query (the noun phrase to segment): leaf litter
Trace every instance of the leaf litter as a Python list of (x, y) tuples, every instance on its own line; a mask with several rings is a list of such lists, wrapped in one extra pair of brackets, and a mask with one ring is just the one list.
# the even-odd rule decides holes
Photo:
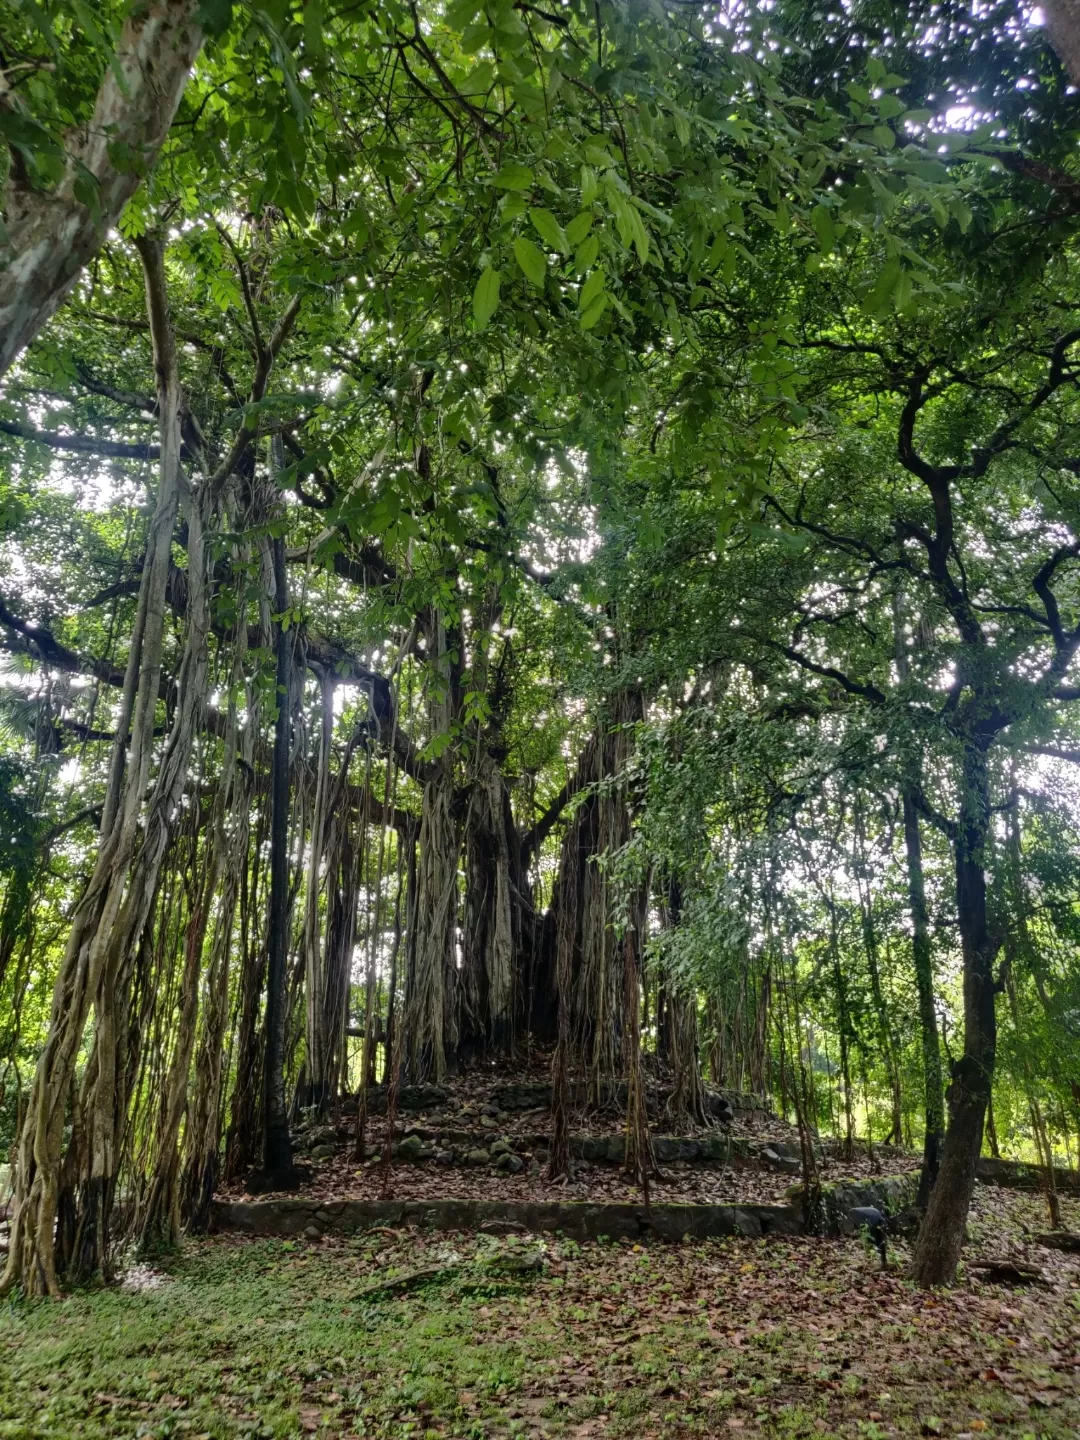
[[(862, 1440), (928, 1435), (1054, 1440), (1080, 1434), (1080, 1256), (1038, 1245), (1033, 1236), (1046, 1228), (1040, 1197), (978, 1187), (961, 1281), (954, 1290), (920, 1293), (903, 1277), (906, 1250), (896, 1246), (889, 1271), (856, 1240), (740, 1239), (679, 1245), (577, 1244), (563, 1239), (435, 1234), (392, 1228), (314, 1243), (222, 1237), (191, 1243), (163, 1288), (77, 1294), (55, 1306), (11, 1305), (0, 1317), (0, 1434), (12, 1436), (283, 1437), (544, 1440), (667, 1440), (834, 1436)], [(1019, 1289), (979, 1281), (972, 1262), (993, 1257), (1038, 1265), (1046, 1287)], [(1066, 1224), (1080, 1230), (1080, 1204), (1066, 1200)], [(432, 1274), (400, 1287), (392, 1282), (424, 1270)]]

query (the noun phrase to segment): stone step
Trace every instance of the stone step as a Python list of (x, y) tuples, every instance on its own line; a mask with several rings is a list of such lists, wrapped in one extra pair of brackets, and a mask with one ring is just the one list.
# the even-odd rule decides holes
[[(1039, 1190), (1045, 1188), (1045, 1176), (1042, 1167), (991, 1157), (980, 1157), (976, 1166), (976, 1177), (985, 1184), (1014, 1188)], [(1080, 1171), (1054, 1166), (1055, 1184), (1059, 1190), (1074, 1194), (1080, 1194)]]
[[(539, 1201), (421, 1200), (387, 1201), (281, 1199), (262, 1201), (213, 1201), (211, 1217), (213, 1229), (254, 1235), (319, 1238), (323, 1234), (351, 1233), (379, 1226), (416, 1225), (438, 1230), (463, 1231), (491, 1228), (534, 1233), (556, 1233), (575, 1240), (629, 1240), (656, 1239), (677, 1242), (687, 1237), (703, 1239), (737, 1235), (752, 1236), (798, 1235), (806, 1229), (799, 1196), (793, 1196), (789, 1204), (652, 1204)], [(841, 1235), (848, 1207), (874, 1205), (892, 1211), (912, 1202), (918, 1177), (902, 1176), (836, 1187), (825, 1186), (828, 1234)]]
[[(550, 1112), (552, 1093), (551, 1083), (494, 1084), (485, 1100), (470, 1096), (470, 1102), (505, 1115), (532, 1110)], [(766, 1101), (758, 1096), (727, 1090), (706, 1090), (704, 1097), (706, 1115), (722, 1124), (744, 1121), (764, 1122), (774, 1117)], [(400, 1114), (414, 1114), (445, 1109), (457, 1100), (452, 1086), (428, 1084), (415, 1086), (402, 1086), (398, 1093), (397, 1108)], [(627, 1099), (626, 1082), (609, 1082), (601, 1088), (598, 1107), (625, 1110)], [(669, 1087), (646, 1085), (646, 1104), (648, 1113), (657, 1119), (663, 1114), (672, 1094)], [(367, 1107), (371, 1115), (383, 1115), (387, 1112), (388, 1096), (386, 1086), (376, 1086), (368, 1090)], [(570, 1102), (575, 1109), (584, 1109), (592, 1098), (584, 1084), (571, 1085)], [(345, 1113), (355, 1113), (356, 1099), (349, 1099), (344, 1104)]]
[[(393, 1146), (394, 1157), (409, 1163), (470, 1164), (494, 1163), (500, 1155), (531, 1156), (546, 1164), (551, 1144), (550, 1131), (503, 1133), (493, 1129), (432, 1127), (406, 1123)], [(659, 1164), (688, 1163), (757, 1165), (777, 1172), (797, 1175), (802, 1170), (798, 1148), (786, 1139), (749, 1138), (717, 1131), (697, 1137), (652, 1135), (653, 1156)], [(570, 1156), (591, 1163), (623, 1165), (625, 1157), (625, 1136), (620, 1133), (570, 1136)], [(352, 1137), (350, 1128), (318, 1128), (309, 1134), (306, 1152), (314, 1158), (328, 1158)], [(518, 1166), (504, 1164), (502, 1168), (517, 1170)], [(306, 1147), (298, 1143), (298, 1152)]]

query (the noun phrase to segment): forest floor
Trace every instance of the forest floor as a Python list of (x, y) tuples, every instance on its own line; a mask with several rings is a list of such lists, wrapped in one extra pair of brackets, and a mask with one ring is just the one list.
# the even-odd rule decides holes
[[(300, 1192), (303, 1197), (321, 1200), (483, 1200), (633, 1202), (643, 1197), (631, 1178), (612, 1160), (575, 1158), (572, 1177), (551, 1181), (547, 1174), (551, 1126), (550, 1106), (506, 1111), (491, 1102), (507, 1084), (528, 1086), (550, 1081), (551, 1057), (542, 1052), (517, 1067), (477, 1069), (436, 1088), (443, 1096), (424, 1111), (400, 1114), (394, 1128), (394, 1157), (389, 1171), (379, 1158), (386, 1145), (386, 1115), (368, 1118), (364, 1161), (355, 1160), (355, 1119), (342, 1115), (332, 1124), (314, 1122), (296, 1129), (297, 1158), (311, 1176)], [(672, 1124), (655, 1106), (649, 1127), (655, 1137), (676, 1135), (692, 1139), (731, 1139), (734, 1152), (727, 1161), (661, 1159), (650, 1185), (650, 1198), (658, 1203), (784, 1204), (788, 1190), (801, 1179), (797, 1130), (753, 1096), (742, 1096), (734, 1118), (717, 1125)], [(835, 1141), (822, 1148), (819, 1165), (823, 1182), (895, 1175), (920, 1169), (921, 1153), (880, 1145), (868, 1149), (862, 1141), (851, 1158), (841, 1158)], [(577, 1140), (620, 1140), (625, 1124), (625, 1103), (604, 1108), (575, 1108), (569, 1123)], [(412, 1136), (423, 1143), (424, 1159), (413, 1162), (397, 1153), (401, 1142)], [(219, 1199), (245, 1199), (243, 1180), (221, 1186)], [(497, 1148), (509, 1149), (516, 1157), (514, 1171), (496, 1168)], [(771, 1163), (760, 1155), (771, 1146), (782, 1153)]]
[[(524, 1201), (641, 1202), (641, 1188), (616, 1164), (576, 1160), (572, 1179), (550, 1180), (545, 1160), (536, 1160), (535, 1152), (518, 1151), (527, 1164), (519, 1174), (498, 1173), (485, 1163), (478, 1165), (411, 1164), (394, 1160), (387, 1180), (384, 1166), (376, 1157), (359, 1164), (351, 1156), (352, 1143), (344, 1142), (332, 1156), (313, 1158), (305, 1154), (297, 1157), (310, 1171), (310, 1180), (299, 1191), (247, 1196), (243, 1184), (222, 1187), (218, 1198), (306, 1198), (322, 1200), (436, 1200), (459, 1199)], [(784, 1204), (789, 1190), (801, 1182), (798, 1172), (777, 1172), (760, 1163), (736, 1161), (732, 1164), (675, 1161), (662, 1163), (649, 1188), (651, 1201), (704, 1204)], [(878, 1146), (871, 1161), (863, 1153), (848, 1161), (828, 1155), (818, 1163), (822, 1182), (889, 1176), (919, 1170), (921, 1155)], [(775, 1140), (777, 1125), (762, 1131), (761, 1146)], [(382, 1125), (368, 1144), (378, 1154)], [(796, 1140), (784, 1138), (795, 1154)]]
[[(918, 1436), (1038, 1439), (1080, 1435), (1080, 1258), (1037, 1247), (1024, 1232), (1046, 1227), (1039, 1198), (978, 1185), (961, 1283), (951, 1291), (921, 1294), (903, 1278), (904, 1249), (895, 1249), (888, 1273), (858, 1241), (780, 1239), (637, 1246), (380, 1230), (314, 1244), (224, 1236), (186, 1244), (183, 1256), (156, 1270), (134, 1266), (121, 1287), (38, 1303), (8, 1302), (0, 1311), (0, 1436), (226, 1440), (242, 1437), (422, 1437), (426, 1440), (562, 1440), (656, 1440)], [(1039, 1265), (1046, 1283), (1023, 1290), (978, 1283), (969, 1265), (978, 1257), (1009, 1255)], [(1066, 1200), (1066, 1224), (1080, 1227), (1080, 1202)]]

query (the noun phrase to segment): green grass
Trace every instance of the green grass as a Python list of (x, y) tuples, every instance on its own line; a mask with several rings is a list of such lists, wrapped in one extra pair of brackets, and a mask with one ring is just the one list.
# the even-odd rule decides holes
[[(541, 1275), (498, 1277), (486, 1261), (515, 1242), (387, 1232), (315, 1245), (222, 1238), (189, 1245), (156, 1288), (79, 1293), (58, 1302), (10, 1302), (0, 1309), (0, 1437), (25, 1437), (362, 1437), (659, 1436), (882, 1437), (930, 1434), (1070, 1438), (1080, 1433), (1080, 1290), (1074, 1262), (1059, 1262), (1052, 1291), (957, 1290), (926, 1300), (896, 1274), (882, 1276), (856, 1243), (735, 1241), (679, 1247), (575, 1246), (550, 1242)], [(360, 1295), (373, 1282), (418, 1266), (444, 1266), (434, 1281), (403, 1294)]]

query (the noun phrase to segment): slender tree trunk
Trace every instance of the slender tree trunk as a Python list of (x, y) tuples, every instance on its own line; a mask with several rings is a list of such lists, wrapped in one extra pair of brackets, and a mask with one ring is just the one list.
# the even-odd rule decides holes
[[(925, 1210), (938, 1173), (945, 1128), (944, 1083), (936, 1010), (932, 947), (925, 890), (920, 820), (914, 797), (918, 763), (910, 759), (902, 787), (902, 797), (908, 900), (912, 926), (912, 954), (918, 1000), (923, 1074), (924, 1130), (923, 1161), (916, 1201), (918, 1208)], [(902, 684), (908, 679), (910, 671), (903, 625), (901, 592), (897, 589), (893, 594), (894, 649), (898, 678)]]
[(912, 951), (918, 1001), (922, 1055), (925, 1129), (922, 1167), (916, 1204), (924, 1210), (937, 1178), (945, 1126), (943, 1073), (936, 1012), (932, 951), (924, 883), (920, 821), (910, 790), (906, 789), (902, 795), (909, 909), (912, 923)]
[[(65, 955), (56, 978), (47, 1040), (37, 1066), (16, 1154), (16, 1179), (9, 1253), (0, 1293), (19, 1285), (29, 1294), (58, 1294), (56, 1223), (60, 1201), (61, 1155), (66, 1111), (90, 1005), (97, 1005), (98, 1070), (104, 1077), (116, 1018), (109, 1010), (127, 957), (139, 942), (154, 890), (174, 800), (175, 772), (159, 776), (151, 806), (154, 834), (141, 835), (139, 823), (152, 757), (154, 721), (160, 686), (166, 591), (172, 536), (181, 489), (181, 392), (165, 296), (162, 245), (148, 236), (141, 243), (157, 378), (161, 449), (159, 494), (144, 561), (145, 611), (138, 662), (138, 681), (125, 788), (111, 832), (101, 840), (93, 874), (75, 910)], [(100, 1260), (111, 1197), (106, 1176), (98, 1167), (113, 1168), (116, 1152), (106, 1145), (95, 1156), (85, 1180), (86, 1203), (96, 1207), (94, 1250)], [(140, 838), (145, 859), (139, 875), (129, 889), (130, 865)], [(105, 1124), (104, 1097), (97, 1114)]]
[[(667, 1118), (676, 1126), (705, 1124), (706, 1116), (699, 1049), (697, 995), (693, 988), (685, 991), (672, 989), (668, 1003), (670, 1056), (673, 1068), (673, 1087), (666, 1109)], [(682, 890), (677, 877), (672, 877), (667, 887), (666, 904), (663, 911), (665, 924), (672, 929), (678, 926), (682, 909)], [(646, 909), (642, 906), (642, 917)]]
[(964, 967), (964, 1051), (954, 1064), (949, 1094), (949, 1123), (942, 1149), (940, 1169), (914, 1255), (913, 1272), (921, 1287), (952, 1283), (959, 1261), (994, 1074), (997, 1036), (993, 963), (999, 946), (988, 930), (984, 852), (989, 830), (989, 786), (985, 750), (968, 740), (963, 759), (961, 810), (954, 842), (957, 908)]
[(627, 1105), (624, 1128), (624, 1170), (641, 1187), (646, 1210), (649, 1205), (649, 1181), (656, 1168), (648, 1125), (645, 1090), (642, 1076), (640, 1032), (640, 957), (646, 908), (644, 896), (635, 897), (622, 943), (624, 970), (624, 1015), (623, 1044), (627, 1091)]
[(321, 722), (316, 790), (311, 822), (309, 857), (306, 885), (303, 941), (305, 1022), (305, 1067), (306, 1083), (300, 1103), (314, 1108), (320, 1116), (325, 1114), (333, 1092), (333, 1041), (327, 1030), (326, 968), (320, 900), (327, 826), (328, 797), (330, 789), (330, 755), (333, 732), (333, 680), (328, 673), (320, 676)]
[(837, 1012), (837, 1023), (840, 1057), (840, 1066), (845, 1132), (842, 1154), (845, 1159), (853, 1161), (855, 1151), (854, 1116), (850, 1056), (851, 1024), (847, 993), (846, 981), (840, 959), (835, 906), (830, 902), (830, 943), (833, 965), (833, 978)]
[(236, 1065), (230, 1105), (230, 1116), (226, 1144), (225, 1175), (236, 1180), (256, 1163), (261, 1113), (261, 1080), (263, 1069), (263, 1035), (259, 1024), (261, 997), (265, 982), (266, 952), (261, 925), (262, 871), (260, 856), (265, 844), (269, 818), (265, 799), (258, 815), (250, 863), (246, 857), (240, 875), (239, 907), (241, 970), (239, 978), (238, 1017), (235, 1049)]
[(557, 1179), (570, 1176), (570, 1062), (572, 1042), (572, 1014), (571, 1003), (573, 976), (578, 944), (578, 889), (579, 879), (578, 830), (576, 816), (569, 829), (573, 839), (573, 854), (568, 856), (569, 835), (564, 841), (558, 881), (555, 940), (556, 954), (557, 1036), (552, 1068), (552, 1140), (549, 1179)]
[(264, 1183), (275, 1188), (287, 1188), (295, 1182), (285, 1089), (285, 1040), (287, 1012), (287, 962), (289, 894), (289, 838), (291, 646), (284, 540), (278, 536), (273, 543), (276, 602), (278, 611), (276, 683), (277, 712), (271, 786), (271, 856), (263, 1088), (263, 1159)]
[(1061, 1229), (1063, 1223), (1052, 1147), (1042, 1110), (1037, 1098), (1032, 1098), (1030, 1108), (1037, 1149), (1043, 1167), (1044, 1185), (1050, 1224), (1055, 1229)]
[(892, 1030), (883, 988), (878, 957), (877, 940), (869, 894), (862, 897), (862, 923), (864, 946), (871, 983), (871, 991), (877, 1025), (879, 1046), (889, 1080), (891, 1097), (890, 1131), (885, 1143), (902, 1144), (903, 1134), (903, 1111), (900, 1069), (892, 1034)]
[[(242, 737), (238, 732), (238, 702), (245, 689), (248, 632), (245, 606), (239, 605), (240, 618), (233, 641), (228, 696), (227, 726), (219, 783), (221, 799), (220, 843), (223, 877), (206, 978), (202, 1026), (195, 1069), (195, 1084), (185, 1125), (184, 1167), (180, 1183), (180, 1213), (189, 1230), (200, 1231), (207, 1227), (212, 1196), (218, 1180), (222, 1125), (222, 1095), (229, 1008), (231, 959), (237, 906), (247, 874), (250, 843), (250, 815), (255, 737), (260, 727), (260, 704), (253, 687), (246, 689), (247, 721)], [(240, 573), (245, 576), (252, 552), (247, 542), (239, 548)]]

